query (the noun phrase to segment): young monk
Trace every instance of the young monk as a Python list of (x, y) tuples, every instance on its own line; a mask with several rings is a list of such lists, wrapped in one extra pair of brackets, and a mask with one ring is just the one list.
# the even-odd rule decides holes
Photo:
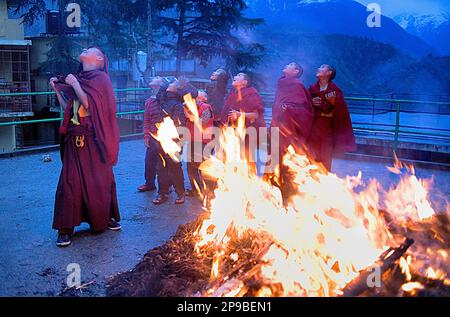
[[(159, 193), (153, 201), (154, 205), (159, 205), (168, 202), (170, 186), (173, 185), (177, 196), (175, 204), (185, 204), (185, 194), (184, 177), (181, 162), (176, 162), (168, 155), (161, 149), (158, 155), (159, 157), (157, 168)], [(194, 99), (197, 97), (198, 93), (197, 89), (185, 78), (180, 78), (180, 79), (170, 84), (164, 93), (158, 97), (163, 117), (169, 116), (174, 122), (176, 126), (185, 126), (186, 120), (182, 104), (183, 102), (183, 96), (190, 93)]]
[(333, 154), (340, 154), (356, 150), (356, 145), (349, 111), (343, 93), (333, 81), (336, 76), (336, 70), (332, 66), (324, 64), (317, 71), (316, 76), (318, 80), (309, 90), (312, 97), (314, 110), (314, 120), (312, 132), (308, 142), (308, 145), (314, 160), (322, 164), (329, 171), (331, 171), (332, 161)]
[(101, 232), (107, 229), (114, 230), (121, 230), (119, 222), (120, 218), (116, 193), (116, 185), (113, 172), (113, 166), (117, 164), (119, 147), (119, 131), (116, 119), (116, 103), (112, 85), (108, 72), (108, 65), (106, 55), (98, 48), (93, 47), (83, 50), (80, 56), (81, 68), (76, 75), (70, 74), (66, 77), (52, 78), (49, 83), (57, 93), (59, 101), (65, 108), (64, 118), (60, 131), (63, 135), (62, 169), (56, 194), (53, 227), (59, 232), (57, 245), (61, 247), (70, 245), (74, 227), (78, 226), (83, 222), (87, 222), (93, 231)]
[(278, 80), (277, 85), (275, 101), (273, 107), (271, 129), (278, 128), (280, 135), (280, 143), (278, 149), (273, 143), (271, 151), (272, 155), (277, 155), (280, 163), (280, 185), (285, 205), (287, 204), (290, 197), (295, 191), (293, 181), (288, 168), (281, 162), (289, 146), (293, 146), (294, 150), (298, 153), (305, 153), (305, 144), (310, 135), (314, 117), (311, 98), (309, 93), (300, 80), (303, 73), (301, 66), (294, 62), (285, 66), (283, 70), (283, 76)]
[[(220, 122), (221, 115), (224, 105), (225, 97), (227, 93), (227, 87), (229, 76), (227, 72), (223, 69), (220, 68), (213, 72), (210, 78), (211, 82), (207, 85), (206, 92), (208, 96), (208, 103), (212, 106), (214, 118), (215, 123), (216, 122)], [(215, 125), (219, 125), (218, 123)]]
[(205, 197), (210, 189), (208, 185), (208, 180), (204, 179), (199, 168), (204, 159), (203, 152), (204, 146), (211, 141), (211, 137), (206, 133), (213, 125), (213, 111), (212, 106), (207, 103), (208, 99), (207, 93), (203, 90), (199, 90), (196, 100), (198, 115), (198, 120), (185, 106), (186, 126), (190, 132), (190, 139), (188, 140), (188, 155), (187, 170), (190, 182), (191, 190), (186, 191), (186, 195), (192, 197)]
[(145, 164), (145, 184), (141, 185), (138, 189), (139, 192), (147, 192), (156, 190), (155, 182), (157, 174), (158, 153), (160, 152), (160, 146), (159, 144), (152, 135), (156, 135), (157, 129), (155, 124), (161, 122), (161, 109), (157, 97), (162, 89), (168, 89), (165, 87), (164, 79), (160, 77), (156, 77), (151, 81), (149, 85), (152, 90), (152, 96), (146, 101), (145, 106), (143, 130), (146, 149)]
[[(244, 73), (239, 73), (234, 77), (232, 82), (233, 88), (226, 98), (224, 107), (221, 116), (222, 124), (231, 127), (235, 127), (241, 114), (245, 116), (245, 124), (246, 128), (254, 127), (257, 131), (261, 127), (266, 127), (264, 116), (264, 107), (263, 102), (259, 93), (252, 85), (250, 77)], [(245, 139), (245, 157), (247, 161), (251, 166), (252, 172), (256, 173), (255, 153), (256, 147), (256, 142), (249, 142), (249, 136), (247, 135)]]
[(273, 106), (271, 128), (280, 128), (280, 154), (284, 154), (288, 146), (292, 145), (296, 151), (302, 151), (306, 141), (309, 137), (311, 132), (314, 117), (311, 98), (308, 91), (304, 86), (300, 80), (304, 70), (298, 64), (293, 62), (285, 66), (283, 70), (283, 76), (278, 80), (277, 85), (275, 101)]

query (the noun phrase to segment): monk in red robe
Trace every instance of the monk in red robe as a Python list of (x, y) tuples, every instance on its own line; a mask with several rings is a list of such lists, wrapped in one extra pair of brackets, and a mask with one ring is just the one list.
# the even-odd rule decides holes
[(316, 76), (318, 80), (309, 90), (312, 98), (313, 98), (314, 120), (312, 132), (308, 144), (313, 159), (317, 162), (322, 163), (327, 170), (331, 172), (332, 160), (333, 154), (341, 154), (356, 150), (356, 145), (349, 111), (342, 91), (333, 81), (336, 76), (336, 70), (332, 67), (328, 65), (322, 65), (318, 70)]
[(283, 70), (284, 75), (278, 80), (275, 101), (273, 106), (271, 128), (280, 128), (280, 152), (285, 152), (288, 146), (292, 145), (296, 151), (303, 151), (303, 147), (311, 132), (314, 115), (312, 105), (312, 101), (308, 91), (304, 86), (300, 80), (303, 70), (297, 63), (290, 63)]
[(288, 168), (282, 163), (282, 159), (286, 153), (288, 147), (292, 146), (297, 153), (305, 153), (305, 144), (310, 135), (314, 116), (311, 98), (308, 91), (304, 86), (300, 80), (303, 73), (301, 66), (296, 63), (289, 63), (283, 70), (283, 76), (278, 80), (274, 105), (273, 104), (271, 129), (278, 128), (280, 135), (280, 143), (278, 148), (272, 143), (271, 155), (277, 155), (280, 163), (280, 185), (283, 196), (284, 203), (287, 204), (290, 197), (295, 191), (293, 180)]
[[(239, 73), (234, 77), (232, 82), (233, 88), (226, 98), (221, 117), (222, 122), (225, 126), (234, 127), (237, 125), (238, 120), (241, 115), (245, 115), (245, 125), (247, 129), (251, 127), (256, 129), (257, 133), (260, 127), (267, 127), (264, 118), (264, 107), (263, 102), (259, 93), (252, 85), (250, 77), (244, 73)], [(252, 172), (256, 173), (255, 153), (257, 141), (250, 142), (248, 134), (245, 139), (245, 157), (248, 163), (250, 164)]]
[(208, 158), (204, 156), (204, 148), (211, 140), (211, 136), (208, 135), (209, 129), (213, 127), (213, 109), (211, 105), (207, 103), (208, 99), (208, 95), (204, 90), (199, 90), (196, 100), (198, 119), (186, 106), (184, 109), (186, 120), (186, 127), (190, 132), (189, 139), (185, 138), (188, 143), (187, 164), (187, 171), (190, 183), (191, 189), (186, 191), (186, 195), (190, 197), (197, 197), (201, 198), (206, 197), (210, 194), (213, 189), (210, 185), (212, 185), (210, 181), (201, 172), (200, 167), (204, 160)]
[(149, 85), (152, 90), (152, 96), (146, 100), (144, 110), (143, 130), (145, 145), (147, 149), (145, 157), (145, 174), (144, 172), (146, 183), (138, 187), (138, 192), (147, 192), (156, 190), (155, 182), (157, 175), (157, 165), (159, 158), (159, 152), (161, 151), (159, 142), (152, 136), (157, 134), (157, 123), (161, 122), (161, 108), (158, 102), (158, 95), (161, 95), (162, 90), (166, 89), (164, 79), (160, 77), (154, 77)]
[(57, 94), (60, 104), (66, 107), (63, 121), (60, 131), (63, 136), (62, 169), (56, 193), (53, 226), (59, 233), (57, 245), (61, 247), (70, 245), (74, 228), (84, 222), (88, 223), (93, 231), (100, 232), (107, 230), (120, 230), (120, 220), (113, 167), (118, 162), (119, 140), (119, 131), (116, 118), (116, 103), (112, 85), (109, 75), (106, 55), (98, 48), (92, 47), (84, 50), (80, 56), (81, 68), (75, 76), (71, 74), (66, 77), (51, 78), (50, 82)]

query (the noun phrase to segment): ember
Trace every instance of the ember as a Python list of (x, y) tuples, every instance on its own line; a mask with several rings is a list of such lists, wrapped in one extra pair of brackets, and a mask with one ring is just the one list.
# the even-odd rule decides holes
[(449, 211), (438, 215), (428, 200), (429, 181), (420, 180), (414, 173), (414, 169), (397, 161), (389, 170), (401, 176), (399, 184), (385, 191), (375, 179), (366, 184), (362, 181), (362, 174), (340, 178), (334, 174), (326, 172), (305, 156), (299, 155), (292, 150), (285, 156), (284, 161), (294, 174), (298, 191), (288, 207), (284, 209), (279, 189), (251, 173), (245, 160), (240, 159), (240, 145), (244, 135), (243, 124), (236, 129), (227, 129), (221, 134), (220, 143), (225, 153), (222, 158), (213, 157), (202, 166), (202, 171), (218, 180), (215, 196), (208, 211), (192, 223), (182, 226), (168, 244), (149, 252), (133, 271), (112, 278), (108, 291), (111, 296), (346, 296), (391, 296), (450, 295), (450, 284), (448, 279), (450, 230)]

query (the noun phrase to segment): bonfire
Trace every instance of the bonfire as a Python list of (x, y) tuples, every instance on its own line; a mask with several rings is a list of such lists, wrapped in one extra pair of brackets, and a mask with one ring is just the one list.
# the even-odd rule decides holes
[[(108, 296), (208, 296), (219, 297), (242, 296), (300, 296), (450, 296), (450, 280), (448, 276), (450, 265), (450, 221), (448, 204), (438, 214), (428, 196), (433, 181), (419, 179), (415, 174), (414, 167), (406, 165), (396, 159), (393, 167), (388, 167), (389, 171), (398, 175), (398, 184), (385, 190), (376, 179), (365, 183), (361, 173), (343, 178), (328, 172), (306, 156), (295, 153), (292, 147), (283, 160), (294, 175), (297, 192), (287, 207), (283, 206), (280, 190), (270, 182), (252, 173), (246, 161), (240, 156), (245, 130), (243, 120), (236, 129), (225, 129), (218, 142), (225, 155), (213, 156), (200, 167), (203, 173), (218, 180), (214, 196), (197, 220), (180, 227), (175, 236), (164, 245), (149, 252), (133, 270), (113, 277), (109, 283)], [(181, 149), (176, 144), (175, 125), (166, 117), (158, 132), (159, 140), (168, 154), (176, 156)]]

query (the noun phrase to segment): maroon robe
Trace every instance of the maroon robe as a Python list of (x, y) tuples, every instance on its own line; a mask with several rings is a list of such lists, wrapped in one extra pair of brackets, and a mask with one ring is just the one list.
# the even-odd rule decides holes
[[(356, 150), (356, 145), (349, 111), (342, 91), (332, 82), (329, 83), (327, 89), (321, 92), (319, 82), (316, 82), (309, 90), (312, 98), (321, 97), (321, 102), (320, 107), (314, 106), (314, 120), (312, 132), (308, 142), (308, 146), (315, 161), (320, 162), (330, 171), (331, 169), (332, 158), (333, 154), (340, 154)], [(325, 96), (336, 96), (336, 101), (334, 106), (327, 100)]]
[[(233, 110), (246, 113), (257, 112), (259, 115), (256, 120), (245, 119), (245, 126), (257, 128), (266, 127), (266, 124), (264, 118), (264, 107), (263, 102), (259, 93), (254, 87), (246, 87), (241, 89), (239, 94), (238, 89), (232, 89), (226, 98), (224, 107), (222, 111), (221, 119), (223, 124), (226, 126), (234, 126), (236, 122), (230, 122), (228, 118), (229, 111)], [(255, 158), (255, 148), (250, 148), (249, 136), (247, 135), (245, 139), (245, 157), (250, 164), (252, 170), (256, 175), (256, 164), (251, 160)], [(257, 129), (257, 134), (259, 137), (259, 132)]]
[(248, 113), (253, 112), (257, 112), (259, 115), (258, 119), (254, 120), (250, 120), (246, 118), (246, 127), (266, 127), (264, 119), (264, 106), (260, 95), (258, 91), (253, 87), (246, 87), (241, 89), (239, 97), (238, 89), (233, 89), (226, 98), (225, 103), (221, 116), (223, 124), (228, 125), (233, 125), (233, 123), (228, 121), (228, 113), (232, 110)]
[[(56, 88), (64, 93), (69, 100), (65, 111), (63, 123), (60, 130), (63, 136), (63, 144), (62, 169), (56, 194), (55, 203), (53, 228), (62, 231), (70, 231), (83, 222), (87, 222), (93, 231), (105, 231), (110, 219), (120, 220), (116, 190), (116, 185), (113, 172), (113, 166), (117, 163), (119, 147), (119, 131), (116, 116), (116, 103), (111, 81), (107, 72), (100, 70), (94, 70), (80, 73), (76, 76), (88, 99), (90, 117), (79, 118), (81, 125), (75, 125), (70, 120), (73, 114), (73, 100), (77, 98), (73, 88), (62, 81), (56, 82)], [(78, 147), (76, 140), (76, 136), (84, 138), (84, 146)]]
[[(277, 127), (280, 131), (280, 154), (284, 153), (289, 145), (292, 145), (296, 151), (301, 151), (311, 132), (314, 116), (311, 98), (307, 90), (298, 78), (290, 78), (283, 76), (278, 81), (276, 94), (272, 112), (272, 118), (271, 127)], [(283, 111), (283, 105), (287, 109)]]

